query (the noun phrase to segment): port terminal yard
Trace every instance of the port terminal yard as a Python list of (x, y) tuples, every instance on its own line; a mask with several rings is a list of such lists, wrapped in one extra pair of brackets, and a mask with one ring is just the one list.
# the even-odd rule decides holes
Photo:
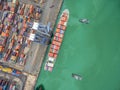
[[(17, 86), (16, 88), (20, 87), (19, 88), (18, 90), (34, 90), (34, 87), (42, 65), (49, 42), (53, 33), (53, 29), (59, 12), (62, 4), (63, 0), (15, 0), (0, 0), (0, 80), (4, 81), (7, 83), (3, 85), (9, 85), (7, 86), (13, 85), (13, 84)], [(35, 35), (34, 37), (31, 35)], [(54, 7), (50, 7), (53, 6), (54, 4)]]

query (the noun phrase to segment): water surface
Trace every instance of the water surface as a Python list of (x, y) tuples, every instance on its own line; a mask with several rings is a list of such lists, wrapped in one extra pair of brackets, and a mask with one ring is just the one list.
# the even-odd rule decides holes
[[(120, 90), (120, 77), (119, 79), (120, 73), (120, 0), (64, 0), (63, 6), (61, 10), (61, 13), (64, 9), (68, 8), (70, 12), (70, 18), (68, 24), (67, 31), (66, 29), (64, 40), (61, 47), (55, 66), (52, 73), (44, 71), (43, 68), (39, 76), (36, 87), (37, 86), (43, 83), (45, 90)], [(71, 75), (72, 73), (76, 73), (81, 75), (83, 76), (83, 80), (82, 81), (78, 81), (74, 79)], [(83, 24), (79, 22), (80, 17), (81, 18), (86, 18), (90, 20), (90, 24)]]

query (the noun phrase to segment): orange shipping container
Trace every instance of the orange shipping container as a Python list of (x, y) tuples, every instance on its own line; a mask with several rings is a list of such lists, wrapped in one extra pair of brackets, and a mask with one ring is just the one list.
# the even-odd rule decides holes
[(64, 25), (65, 22), (61, 21), (59, 23), (60, 25)]
[(63, 21), (67, 21), (67, 17), (62, 17), (61, 20)]
[(55, 36), (53, 40), (57, 41), (61, 43), (62, 43), (62, 39), (58, 37)]
[(0, 46), (0, 52), (3, 52), (4, 48), (3, 46)]
[(62, 26), (61, 30), (62, 28), (62, 30), (66, 30), (66, 26)]
[(66, 26), (58, 24), (57, 28), (60, 29), (65, 30), (66, 28)]
[(60, 48), (60, 47), (55, 45), (51, 45), (50, 49), (51, 48), (57, 50), (61, 49)]
[(55, 55), (52, 57), (57, 58), (57, 54), (53, 54)]
[(56, 32), (59, 33), (60, 31), (59, 27), (58, 29), (57, 27)]
[(57, 27), (59, 30), (61, 27), (61, 25), (59, 23)]
[(1, 36), (6, 37), (10, 36), (9, 35), (9, 33), (2, 32), (1, 35)]
[(59, 38), (63, 38), (64, 34), (56, 33), (55, 36)]
[(56, 41), (53, 41), (52, 44), (59, 46), (61, 45), (61, 43)]
[(50, 52), (53, 53), (58, 53), (58, 50), (52, 49), (51, 47)]
[(48, 55), (49, 57), (53, 57), (53, 53), (49, 53)]

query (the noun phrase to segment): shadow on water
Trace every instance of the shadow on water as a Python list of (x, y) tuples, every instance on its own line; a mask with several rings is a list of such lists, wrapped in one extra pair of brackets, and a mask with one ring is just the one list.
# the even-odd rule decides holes
[(45, 90), (44, 86), (41, 84), (35, 89), (38, 90)]

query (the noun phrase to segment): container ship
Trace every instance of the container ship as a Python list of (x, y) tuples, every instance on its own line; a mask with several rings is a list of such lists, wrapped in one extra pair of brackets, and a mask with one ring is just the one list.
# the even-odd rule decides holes
[(56, 60), (57, 57), (62, 43), (64, 35), (67, 25), (67, 24), (69, 17), (69, 11), (70, 10), (66, 9), (62, 12), (62, 16), (61, 14), (60, 19), (57, 25), (55, 33), (51, 44), (50, 47), (48, 54), (48, 56), (45, 64), (44, 69), (45, 70), (52, 72), (53, 69), (55, 64)]

